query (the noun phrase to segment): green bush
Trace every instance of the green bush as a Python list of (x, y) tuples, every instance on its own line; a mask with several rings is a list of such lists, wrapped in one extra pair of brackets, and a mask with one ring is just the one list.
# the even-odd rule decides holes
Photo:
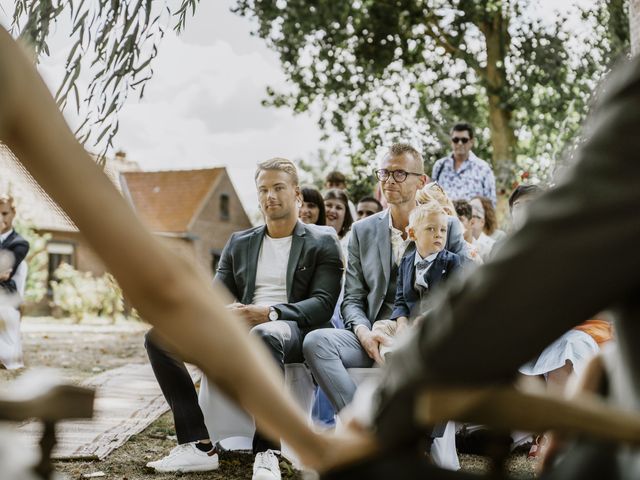
[(110, 318), (114, 321), (124, 312), (124, 304), (122, 291), (112, 275), (107, 273), (98, 278), (87, 272), (79, 272), (64, 262), (56, 270), (54, 276), (55, 280), (51, 282), (53, 294), (53, 306), (58, 308), (79, 322), (87, 316), (92, 317), (98, 316)]
[(48, 262), (47, 243), (51, 237), (50, 234), (41, 235), (35, 231), (31, 223), (21, 218), (17, 218), (14, 224), (15, 229), (29, 242), (30, 246), (29, 252), (26, 259), (28, 267), (28, 274), (25, 288), (24, 303), (34, 304), (40, 302), (44, 297), (47, 292)]

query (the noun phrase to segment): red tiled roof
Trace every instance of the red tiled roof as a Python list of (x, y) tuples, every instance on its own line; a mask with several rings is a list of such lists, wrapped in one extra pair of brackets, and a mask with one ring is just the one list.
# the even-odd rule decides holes
[(121, 180), (124, 195), (128, 197), (141, 220), (154, 232), (179, 233), (187, 233), (192, 220), (198, 212), (203, 202), (207, 199), (217, 180), (226, 169), (222, 167), (217, 168), (194, 170), (143, 172), (121, 172)]
[[(24, 218), (36, 228), (44, 230), (65, 231), (78, 231), (76, 226), (62, 209), (49, 196), (35, 180), (9, 149), (6, 145), (0, 143), (0, 193), (8, 192), (12, 194), (16, 200), (19, 210), (19, 215)], [(104, 171), (107, 176), (120, 192), (120, 185), (116, 178), (122, 168), (139, 168), (135, 162), (129, 162), (125, 165), (115, 159), (108, 159)]]

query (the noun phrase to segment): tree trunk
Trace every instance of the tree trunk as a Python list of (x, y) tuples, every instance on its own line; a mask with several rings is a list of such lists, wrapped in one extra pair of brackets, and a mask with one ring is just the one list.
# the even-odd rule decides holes
[(516, 144), (516, 137), (511, 121), (513, 108), (510, 102), (509, 87), (505, 67), (505, 59), (508, 53), (510, 40), (508, 32), (508, 20), (498, 11), (489, 19), (479, 25), (485, 37), (487, 56), (487, 64), (484, 79), (488, 97), (489, 115), (489, 122), (491, 134), (491, 142), (493, 154), (492, 159), (499, 186), (503, 186), (509, 174), (509, 165), (515, 160)]

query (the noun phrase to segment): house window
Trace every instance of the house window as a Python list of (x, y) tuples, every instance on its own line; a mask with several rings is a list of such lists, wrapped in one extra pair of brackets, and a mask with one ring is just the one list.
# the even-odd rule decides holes
[(220, 197), (220, 219), (223, 220), (229, 220), (230, 218), (230, 213), (229, 204), (230, 202), (229, 195), (225, 194), (221, 194)]
[(221, 256), (221, 251), (219, 250), (212, 249), (211, 252), (211, 263), (212, 271), (215, 275), (217, 272), (218, 267)]
[(48, 260), (48, 268), (47, 291), (48, 295), (52, 296), (52, 290), (49, 283), (56, 278), (54, 274), (57, 268), (63, 263), (65, 263), (75, 268), (75, 248), (74, 244), (66, 242), (50, 242), (47, 244)]

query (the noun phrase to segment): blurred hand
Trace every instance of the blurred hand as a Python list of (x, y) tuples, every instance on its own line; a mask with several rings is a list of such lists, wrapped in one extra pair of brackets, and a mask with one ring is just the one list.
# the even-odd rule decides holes
[(240, 314), (250, 328), (260, 324), (270, 321), (268, 317), (269, 313), (269, 306), (248, 305), (244, 305), (240, 304), (240, 306), (233, 309), (234, 312)]
[(380, 332), (370, 331), (365, 328), (359, 328), (357, 331), (357, 337), (368, 356), (380, 365), (384, 364), (384, 359), (380, 354), (380, 345), (390, 345), (391, 341), (388, 336)]

